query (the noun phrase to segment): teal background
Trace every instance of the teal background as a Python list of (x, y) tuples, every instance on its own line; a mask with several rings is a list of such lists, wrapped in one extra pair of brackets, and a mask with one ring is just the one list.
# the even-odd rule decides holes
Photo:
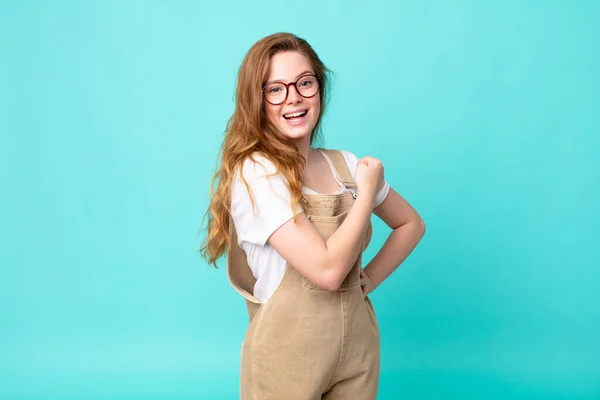
[[(227, 1), (0, 1), (0, 399), (236, 399), (240, 345), (248, 322), (243, 300), (228, 284), (224, 268), (213, 270), (199, 256), (201, 218), (208, 204), (208, 189), (226, 121), (232, 113), (236, 71), (245, 53), (258, 38), (279, 31), (291, 31), (308, 40), (335, 75), (323, 145), (383, 159), (387, 181), (419, 211), (428, 227), (424, 240), (404, 264), (372, 296), (381, 326), (382, 354), (381, 399), (600, 399), (600, 233), (600, 77), (600, 1), (305, 1), (300, 3)], [(367, 258), (382, 244), (390, 230), (374, 216), (376, 232)]]

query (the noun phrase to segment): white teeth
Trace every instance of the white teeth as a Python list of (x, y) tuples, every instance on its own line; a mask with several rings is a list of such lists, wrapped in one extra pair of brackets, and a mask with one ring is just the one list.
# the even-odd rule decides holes
[(305, 115), (307, 111), (301, 111), (303, 112), (299, 112), (288, 114), (283, 114), (284, 118), (288, 118), (287, 119), (301, 116)]

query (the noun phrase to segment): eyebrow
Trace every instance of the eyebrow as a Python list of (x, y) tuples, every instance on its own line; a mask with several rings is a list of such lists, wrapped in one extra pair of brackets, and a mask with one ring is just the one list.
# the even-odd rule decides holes
[[(297, 75), (295, 79), (297, 79), (302, 76), (308, 74), (313, 74), (315, 73), (309, 70), (306, 70)], [(280, 80), (275, 80), (266, 82), (263, 86), (269, 85), (269, 84), (277, 82), (286, 82), (282, 79), (278, 79)]]

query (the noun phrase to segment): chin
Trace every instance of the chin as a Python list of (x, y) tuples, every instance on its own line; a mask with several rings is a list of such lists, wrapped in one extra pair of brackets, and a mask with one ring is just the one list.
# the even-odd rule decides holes
[(308, 129), (296, 130), (291, 130), (287, 127), (283, 128), (282, 126), (281, 132), (287, 137), (291, 139), (296, 140), (301, 139), (305, 137), (310, 137), (311, 135), (312, 130)]

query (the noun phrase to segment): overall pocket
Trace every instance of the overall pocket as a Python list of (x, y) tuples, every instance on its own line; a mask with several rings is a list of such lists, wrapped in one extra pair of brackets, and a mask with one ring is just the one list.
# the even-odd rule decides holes
[[(348, 215), (349, 210), (346, 210), (339, 214), (334, 216), (310, 215), (308, 216), (310, 221), (323, 239), (328, 240), (331, 235), (335, 232)], [(331, 291), (320, 287), (307, 278), (302, 275), (302, 285), (304, 289), (311, 292), (324, 294), (331, 293), (335, 293), (335, 291)]]

